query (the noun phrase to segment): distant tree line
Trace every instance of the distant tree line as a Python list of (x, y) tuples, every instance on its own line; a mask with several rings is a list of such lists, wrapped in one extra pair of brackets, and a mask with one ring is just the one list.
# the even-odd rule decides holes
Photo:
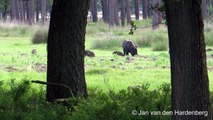
[[(90, 0), (90, 7), (89, 12), (90, 12), (88, 16), (89, 20), (96, 22), (101, 20), (108, 24), (112, 26), (116, 25), (117, 26), (122, 26), (129, 25), (132, 19), (136, 20), (143, 19), (152, 19), (152, 25), (153, 29), (158, 28), (159, 24), (165, 15), (165, 13), (164, 12), (160, 12), (156, 9), (158, 8), (163, 4), (162, 0)], [(25, 22), (32, 24), (38, 22), (42, 23), (43, 24), (50, 19), (50, 14), (52, 7), (53, 0), (1, 0), (0, 3), (0, 19), (3, 21), (10, 20), (8, 21)], [(209, 14), (213, 14), (213, 0), (202, 0), (202, 12), (203, 18), (207, 17)]]
[(30, 25), (36, 22), (41, 22), (42, 24), (46, 23), (44, 22), (49, 19), (49, 14), (46, 14), (51, 12), (51, 9), (53, 0), (1, 0), (0, 3), (0, 17), (2, 21), (8, 21), (6, 20), (17, 22), (26, 22), (30, 24)]

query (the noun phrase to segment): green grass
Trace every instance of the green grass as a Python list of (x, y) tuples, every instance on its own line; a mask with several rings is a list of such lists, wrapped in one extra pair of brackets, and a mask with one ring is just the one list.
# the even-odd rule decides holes
[[(153, 51), (153, 42), (156, 43), (163, 41), (162, 46), (167, 46), (167, 32), (165, 27), (161, 27), (159, 30), (154, 31), (149, 28), (143, 29), (139, 29), (132, 35), (128, 35), (129, 30), (128, 26), (123, 28), (119, 27), (110, 28), (105, 23), (88, 23), (86, 39), (86, 49), (92, 50), (95, 54), (97, 56), (93, 58), (85, 57), (85, 72), (88, 91), (89, 95), (87, 99), (80, 99), (76, 98), (70, 99), (69, 105), (65, 107), (59, 104), (49, 103), (45, 101), (45, 86), (34, 84), (29, 84), (29, 81), (34, 80), (46, 80), (46, 69), (47, 59), (46, 44), (32, 44), (31, 40), (35, 31), (29, 31), (33, 28), (23, 28), (17, 29), (12, 27), (0, 30), (0, 86), (0, 119), (20, 119), (24, 120), (35, 119), (41, 120), (50, 119), (58, 119), (67, 120), (71, 119), (76, 120), (92, 120), (95, 118), (103, 120), (108, 119), (124, 119), (128, 120), (133, 119), (138, 119), (138, 116), (132, 116), (131, 111), (135, 109), (138, 110), (170, 110), (170, 67), (169, 52), (165, 49), (162, 51)], [(125, 57), (121, 57), (113, 55), (112, 52), (116, 50), (122, 51), (121, 42), (125, 39), (132, 39), (138, 46), (138, 56), (134, 57), (129, 56), (130, 60)], [(207, 59), (210, 91), (213, 91), (213, 61), (212, 59), (213, 51), (209, 51), (207, 54)], [(170, 116), (143, 116), (143, 119), (170, 119)], [(140, 24), (143, 26), (149, 25), (150, 19), (144, 22), (136, 21), (136, 24)], [(211, 33), (211, 27), (205, 29), (205, 33)], [(97, 41), (102, 41), (98, 44), (102, 47), (94, 47)], [(31, 50), (36, 49), (37, 53), (32, 55)], [(110, 42), (111, 43), (107, 46), (106, 42)], [(207, 48), (211, 48), (209, 43)], [(23, 29), (29, 32), (25, 33)], [(211, 99), (212, 99), (213, 94), (212, 92)]]
[[(134, 35), (128, 35), (129, 26), (123, 28), (117, 27), (110, 29), (106, 24), (102, 23), (88, 23), (86, 41), (86, 49), (90, 49), (95, 53), (97, 57), (93, 58), (85, 57), (85, 62), (86, 80), (88, 88), (98, 88), (107, 91), (110, 89), (117, 91), (128, 88), (128, 86), (134, 86), (144, 84), (150, 84), (150, 89), (153, 89), (160, 84), (165, 82), (170, 84), (170, 72), (169, 67), (170, 67), (168, 51), (151, 51), (153, 50), (151, 41), (156, 41), (153, 43), (159, 43), (155, 40), (165, 41), (166, 35), (166, 31), (164, 27), (156, 31), (152, 31), (151, 29), (139, 29), (135, 31)], [(46, 66), (46, 60), (47, 62), (46, 53), (46, 44), (37, 44), (35, 45), (31, 43), (31, 39), (30, 34), (24, 38), (22, 34), (18, 37), (14, 37), (17, 35), (4, 37), (0, 37), (0, 57), (1, 61), (0, 66), (0, 75), (2, 80), (6, 81), (12, 79), (16, 79), (17, 82), (23, 79), (23, 78), (38, 79), (45, 81), (46, 77), (45, 78), (46, 73), (44, 72), (45, 68), (43, 70), (41, 65)], [(138, 50), (139, 56), (133, 57), (134, 61), (128, 62), (125, 57), (119, 57), (111, 54), (116, 50), (122, 51), (120, 43), (125, 39), (132, 39), (139, 46)], [(208, 67), (210, 68), (213, 66), (213, 62), (208, 56)], [(209, 71), (210, 85), (213, 77), (212, 71)], [(98, 44), (103, 47), (94, 47), (94, 45), (98, 40), (102, 42)], [(35, 56), (31, 54), (32, 49), (36, 49), (37, 53)], [(144, 41), (148, 41), (147, 45), (143, 46), (144, 42), (140, 43), (139, 40)], [(111, 41), (113, 42), (108, 45), (102, 41)], [(144, 27), (148, 24), (147, 20), (143, 25)], [(210, 27), (206, 31), (211, 33)], [(212, 52), (208, 52), (208, 55), (213, 54)], [(213, 87), (210, 86), (212, 91)], [(154, 32), (154, 34), (150, 34)], [(102, 36), (101, 38), (98, 36)]]

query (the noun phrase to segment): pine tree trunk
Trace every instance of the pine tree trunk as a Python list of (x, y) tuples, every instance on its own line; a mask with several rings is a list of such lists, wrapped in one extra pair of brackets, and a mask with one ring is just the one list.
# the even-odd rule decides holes
[(119, 1), (115, 0), (114, 3), (114, 21), (116, 26), (119, 26), (120, 25), (119, 22), (118, 7), (117, 2)]
[(16, 21), (16, 11), (15, 0), (11, 0), (10, 2), (11, 10), (11, 21)]
[(130, 8), (130, 1), (128, 0), (126, 0), (126, 8), (127, 22), (128, 26), (129, 25), (131, 21), (131, 17)]
[(102, 10), (103, 14), (102, 18), (103, 16), (103, 21), (107, 23), (109, 22), (109, 0), (101, 0)]
[[(157, 9), (153, 10), (152, 24), (152, 28), (153, 30), (158, 28), (159, 26), (159, 14), (157, 10), (155, 10)], [(158, 0), (152, 0), (152, 5), (153, 7), (157, 7), (158, 5)]]
[(23, 0), (19, 0), (19, 7), (20, 15), (20, 19), (23, 23), (24, 21), (24, 4)]
[(73, 96), (82, 96), (86, 97), (87, 95), (84, 66), (85, 37), (87, 20), (87, 14), (89, 6), (89, 0), (81, 0), (75, 1), (71, 0), (59, 1), (54, 0), (51, 15), (50, 25), (48, 37), (48, 54), (47, 77), (47, 82), (52, 83), (62, 84), (67, 86), (72, 90), (70, 90), (65, 87), (54, 85), (47, 85), (47, 101), (53, 101), (60, 98), (68, 98)]
[(126, 14), (125, 9), (125, 1), (123, 0), (121, 2), (121, 25), (124, 26), (125, 26), (125, 18)]
[(20, 13), (19, 8), (19, 4), (18, 0), (16, 0), (14, 1), (15, 5), (15, 16), (17, 21), (21, 20), (20, 19), (19, 14)]
[(90, 0), (90, 8), (92, 15), (92, 20), (93, 22), (97, 22), (98, 21), (97, 12), (97, 1), (95, 0)]
[(207, 14), (207, 0), (202, 0), (202, 15), (203, 19), (206, 18)]
[(2, 16), (4, 21), (8, 20), (7, 19), (7, 13), (8, 5), (8, 1), (7, 0), (3, 0), (5, 1), (4, 4), (4, 8)]
[(110, 26), (114, 26), (114, 6), (115, 0), (109, 0), (109, 24)]
[(28, 20), (29, 25), (32, 25), (34, 22), (34, 0), (28, 0), (27, 3), (27, 14), (28, 18), (27, 16)]
[[(174, 112), (173, 120), (211, 120), (210, 96), (209, 89), (209, 83), (207, 71), (206, 56), (205, 46), (204, 39), (204, 32), (203, 30), (204, 26), (202, 18), (201, 7), (201, 0), (183, 0), (183, 2), (180, 1), (164, 0), (165, 4), (168, 29), (169, 37), (170, 59), (171, 63), (171, 72), (172, 94), (172, 109)], [(206, 117), (203, 115), (178, 115), (177, 110), (182, 111), (208, 111), (208, 116)]]
[(139, 0), (135, 0), (135, 19), (138, 20), (139, 20)]
[(42, 24), (45, 24), (46, 18), (46, 0), (41, 0), (41, 14)]
[(148, 18), (148, 14), (147, 11), (148, 13), (147, 7), (148, 9), (148, 4), (147, 0), (142, 0), (142, 5), (143, 15), (143, 19), (147, 19)]
[(36, 0), (36, 22), (40, 21), (39, 20), (39, 16), (40, 6), (40, 0)]
[(147, 8), (147, 12), (148, 18), (151, 18), (153, 14), (153, 10), (151, 8), (151, 3), (152, 5), (151, 1), (153, 0), (147, 0), (147, 5), (148, 3)]

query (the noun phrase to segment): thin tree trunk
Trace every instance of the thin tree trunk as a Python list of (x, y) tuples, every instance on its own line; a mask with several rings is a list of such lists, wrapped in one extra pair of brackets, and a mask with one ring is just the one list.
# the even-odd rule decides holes
[(127, 22), (128, 26), (129, 25), (131, 21), (131, 17), (130, 8), (130, 1), (128, 0), (126, 0), (126, 8)]
[(206, 18), (207, 14), (207, 0), (202, 0), (202, 15), (203, 19)]
[(28, 22), (31, 26), (33, 24), (34, 20), (34, 1), (32, 0), (28, 0), (27, 3), (27, 14), (28, 18), (27, 16), (28, 20)]
[(40, 21), (39, 20), (39, 16), (40, 6), (40, 0), (36, 0), (36, 22)]
[(114, 3), (114, 21), (116, 26), (119, 26), (120, 25), (119, 22), (118, 7), (117, 2), (119, 1), (115, 0)]
[[(78, 1), (68, 0), (65, 1), (61, 0), (54, 0), (51, 15), (50, 25), (48, 37), (48, 44), (47, 48), (48, 52), (47, 77), (47, 83), (53, 83), (51, 84), (47, 84), (47, 96), (46, 94), (47, 101), (53, 101), (60, 98), (65, 98), (74, 97), (71, 95), (78, 96), (82, 96), (86, 97), (87, 94), (84, 70), (84, 62), (85, 42), (85, 38), (87, 19), (87, 14), (89, 6), (89, 0), (76, 0)], [(67, 89), (67, 87), (63, 87), (58, 85), (52, 85), (54, 84), (58, 84), (68, 86), (71, 90)]]
[(110, 26), (114, 26), (114, 5), (115, 1), (114, 3), (115, 0), (109, 0), (109, 10), (108, 8), (109, 12), (109, 24)]
[[(170, 59), (171, 65), (171, 72), (172, 94), (172, 110), (174, 111), (173, 120), (211, 120), (210, 94), (209, 89), (209, 83), (207, 71), (206, 55), (204, 39), (204, 34), (203, 30), (204, 26), (202, 18), (201, 7), (201, 0), (183, 0), (183, 2), (177, 1), (168, 0), (164, 0), (165, 4), (168, 29), (169, 37)], [(178, 115), (178, 111), (206, 111), (208, 115), (207, 116), (201, 115)]]
[(8, 1), (7, 0), (3, 0), (5, 1), (4, 4), (4, 8), (3, 15), (2, 16), (4, 21), (8, 20), (7, 19), (7, 13), (8, 5)]
[(153, 10), (151, 8), (151, 1), (153, 0), (147, 0), (148, 5), (147, 6), (147, 14), (149, 18), (151, 18), (153, 14)]
[(156, 9), (158, 8), (160, 4), (160, 0), (152, 0), (152, 6), (157, 8), (153, 8), (156, 10), (153, 10), (152, 24), (152, 28), (153, 30), (159, 27), (159, 25), (162, 19), (161, 17), (161, 13)]
[(14, 1), (15, 5), (15, 12), (16, 20), (19, 21), (20, 19), (19, 12), (20, 14), (19, 8), (19, 4), (18, 0), (16, 0)]
[(19, 7), (20, 15), (20, 19), (23, 23), (24, 21), (24, 5), (23, 0), (19, 0)]
[(90, 8), (92, 15), (92, 20), (93, 22), (97, 22), (98, 21), (97, 12), (97, 1), (95, 0), (90, 0)]
[(147, 14), (148, 10), (147, 7), (148, 9), (148, 4), (147, 0), (142, 0), (142, 7), (143, 13), (142, 11), (143, 15), (143, 19), (147, 19), (148, 17), (148, 12)]
[(46, 0), (41, 0), (41, 14), (42, 24), (45, 24), (46, 18)]
[(138, 20), (139, 20), (139, 0), (135, 0), (135, 19)]
[(125, 9), (125, 1), (123, 0), (121, 2), (121, 25), (124, 26), (125, 26), (125, 18), (126, 14)]
[(101, 0), (102, 10), (103, 14), (102, 18), (103, 16), (103, 21), (107, 23), (109, 22), (109, 7), (108, 3), (109, 5), (109, 0)]
[(10, 2), (11, 8), (11, 21), (16, 21), (16, 13), (15, 0), (11, 0)]

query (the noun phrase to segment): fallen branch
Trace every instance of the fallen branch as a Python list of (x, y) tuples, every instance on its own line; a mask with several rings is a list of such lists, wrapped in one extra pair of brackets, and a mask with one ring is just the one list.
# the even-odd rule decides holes
[(51, 85), (60, 86), (68, 89), (71, 95), (74, 97), (74, 95), (71, 89), (68, 85), (56, 83), (50, 82), (46, 82), (39, 80), (32, 80), (31, 82), (33, 83), (47, 85)]

